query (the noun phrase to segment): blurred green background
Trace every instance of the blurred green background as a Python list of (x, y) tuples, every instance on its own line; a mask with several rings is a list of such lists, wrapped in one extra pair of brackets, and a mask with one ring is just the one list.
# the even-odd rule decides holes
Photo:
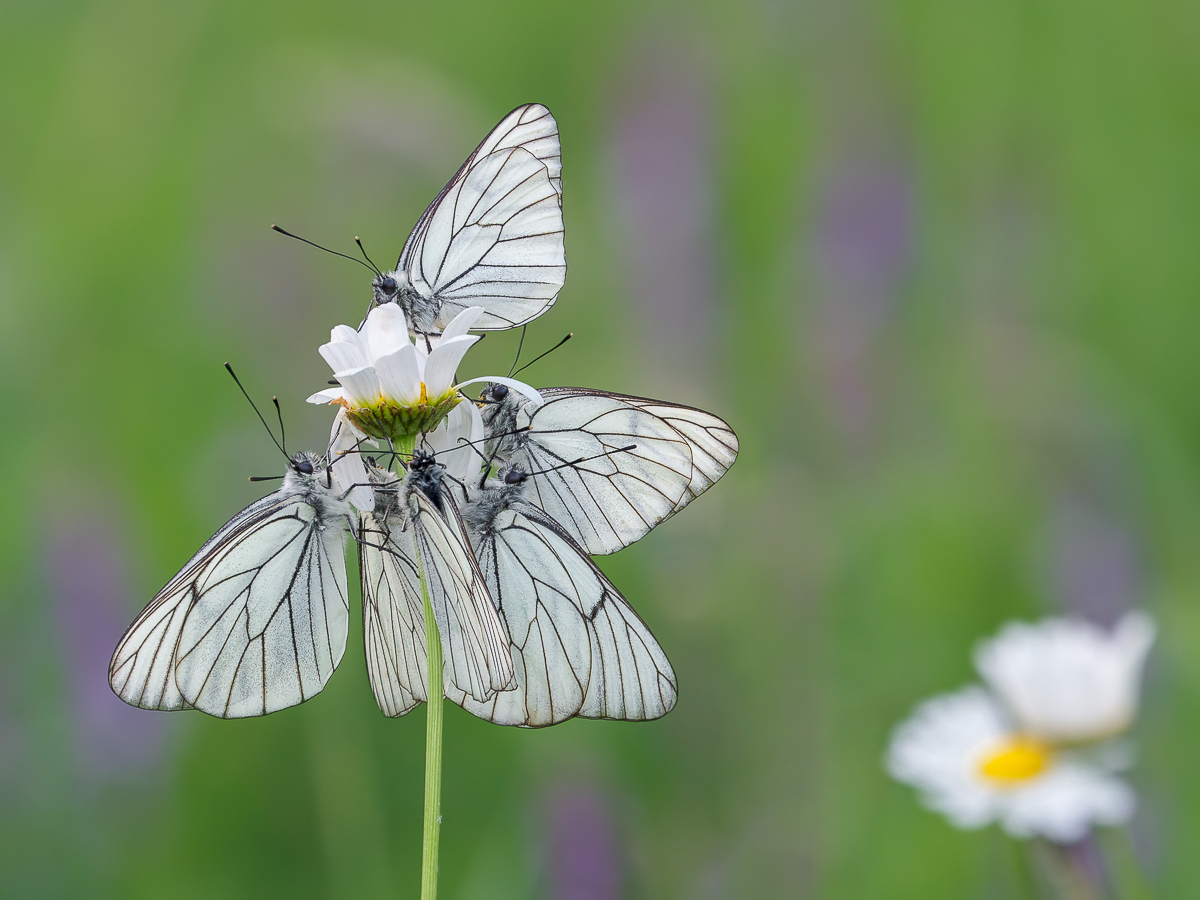
[[(104, 672), (114, 643), (135, 614), (208, 535), (259, 491), (245, 476), (279, 471), (279, 458), (220, 365), (230, 359), (256, 397), (281, 396), (292, 446), (324, 447), (330, 414), (302, 402), (329, 377), (316, 349), (336, 322), (357, 323), (370, 295), (363, 269), (269, 232), (272, 221), (347, 251), (357, 233), (377, 260), (392, 262), (419, 212), (493, 123), (521, 101), (546, 102), (562, 128), (569, 278), (555, 308), (531, 327), (528, 346), (542, 349), (570, 330), (577, 339), (527, 373), (535, 385), (584, 384), (697, 404), (725, 416), (743, 439), (740, 462), (706, 497), (635, 546), (602, 562), (668, 650), (682, 686), (678, 708), (655, 724), (575, 722), (533, 733), (497, 728), (448, 706), (441, 889), (451, 898), (1010, 897), (1016, 886), (1011, 849), (995, 830), (958, 834), (881, 771), (888, 731), (922, 698), (971, 680), (970, 646), (1008, 619), (1066, 610), (1105, 621), (1140, 603), (1161, 621), (1139, 730), (1137, 847), (1161, 897), (1200, 896), (1194, 848), (1200, 836), (1200, 353), (1200, 54), (1200, 5), (1090, 2), (563, 3), (2, 2), (0, 12), (0, 406), (8, 473), (0, 550), (0, 895), (17, 898), (415, 897), (419, 867), (424, 714), (389, 722), (373, 705), (357, 625), (339, 673), (313, 702), (255, 721), (127, 709), (109, 693)], [(516, 335), (492, 335), (466, 358), (463, 375), (506, 371)]]

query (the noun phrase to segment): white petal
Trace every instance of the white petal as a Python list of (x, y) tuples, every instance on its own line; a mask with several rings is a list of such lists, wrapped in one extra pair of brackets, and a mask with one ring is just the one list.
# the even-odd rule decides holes
[(427, 435), (427, 440), (438, 461), (446, 466), (446, 472), (460, 481), (478, 480), (481, 463), (479, 452), (462, 441), (481, 441), (484, 436), (484, 426), (478, 408), (470, 400), (459, 403), (433, 433)]
[(386, 303), (374, 308), (368, 316), (364, 329), (369, 360), (373, 364), (379, 357), (393, 353), (407, 345), (411, 345), (407, 320), (401, 308), (395, 303)]
[(366, 485), (368, 478), (364, 462), (358, 450), (365, 436), (354, 427), (345, 416), (345, 410), (340, 410), (335, 420), (331, 433), (330, 446), (331, 470), (343, 492), (349, 491), (348, 499), (358, 510), (371, 511), (374, 507), (374, 497), (372, 489)]
[(921, 704), (908, 719), (895, 729), (887, 754), (886, 767), (893, 777), (918, 789), (924, 805), (944, 814), (959, 828), (981, 827), (994, 819), (996, 814), (996, 791), (982, 781), (978, 773), (978, 760), (983, 751), (1003, 741), (1009, 731), (1001, 710), (985, 690), (978, 686), (971, 686), (951, 694), (938, 696)]
[(1136, 807), (1136, 798), (1131, 788), (1120, 778), (1070, 760), (1064, 760), (1040, 777), (1029, 781), (1027, 785), (1007, 790), (999, 795), (1001, 823), (1006, 831), (1019, 838), (1040, 836), (1059, 843), (1072, 843), (1085, 837), (1095, 825), (1121, 825), (1129, 821)]
[(319, 352), (335, 373), (354, 369), (368, 365), (368, 361), (364, 357), (357, 342), (333, 341), (319, 347)]
[(347, 399), (355, 406), (369, 406), (378, 402), (380, 393), (379, 380), (373, 367), (365, 366), (359, 368), (337, 373), (334, 376), (344, 388)]
[(492, 376), (485, 376), (471, 379), (458, 383), (457, 387), (461, 387), (475, 383), (497, 383), (504, 384), (510, 388), (516, 390), (535, 402), (539, 406), (543, 404), (544, 400), (538, 391), (526, 383), (508, 377)]
[(414, 404), (420, 400), (421, 377), (416, 348), (411, 344), (407, 344), (396, 351), (376, 359), (375, 367), (384, 395), (398, 401), (402, 404)]
[(344, 394), (342, 389), (332, 387), (313, 394), (306, 399), (306, 402), (316, 404), (325, 404), (339, 400), (343, 398)]
[(468, 349), (479, 340), (478, 336), (466, 335), (442, 341), (429, 355), (425, 363), (423, 378), (428, 396), (432, 398), (440, 396), (454, 386), (454, 377), (458, 366)]
[(974, 654), (977, 669), (1025, 729), (1046, 740), (1067, 742), (1086, 741), (1110, 736), (1128, 728), (1136, 713), (1143, 665), (1154, 636), (1153, 623), (1141, 612), (1127, 615), (1111, 633), (1087, 621), (1055, 618), (1034, 624), (1010, 623), (994, 639), (981, 643)]
[(467, 334), (476, 321), (484, 313), (484, 308), (480, 306), (475, 306), (464, 309), (443, 330), (441, 338), (443, 342)]
[(366, 352), (362, 337), (359, 332), (352, 327), (344, 324), (340, 324), (331, 329), (330, 342), (346, 342), (355, 345), (359, 350), (365, 361), (366, 357)]
[(468, 414), (470, 418), (469, 435), (469, 441), (473, 443), (482, 441), (485, 435), (485, 428), (480, 409), (472, 402), (465, 401), (454, 409), (464, 408), (468, 410)]

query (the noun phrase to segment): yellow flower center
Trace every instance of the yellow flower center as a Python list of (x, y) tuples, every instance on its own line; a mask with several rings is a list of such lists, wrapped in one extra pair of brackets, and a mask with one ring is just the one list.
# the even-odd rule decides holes
[(988, 779), (1005, 784), (1012, 784), (1034, 778), (1043, 772), (1050, 765), (1052, 753), (1049, 747), (1042, 743), (1026, 736), (1018, 736), (998, 746), (980, 762), (980, 772)]
[(380, 397), (377, 403), (369, 407), (358, 408), (347, 406), (347, 416), (361, 431), (374, 438), (387, 439), (398, 441), (432, 432), (458, 403), (464, 398), (453, 388), (438, 398), (429, 398), (422, 383), (420, 401), (408, 407)]

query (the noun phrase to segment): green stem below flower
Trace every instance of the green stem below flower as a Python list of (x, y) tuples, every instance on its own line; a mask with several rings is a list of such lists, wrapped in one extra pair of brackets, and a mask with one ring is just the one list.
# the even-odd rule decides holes
[[(431, 602), (420, 546), (415, 546), (424, 621), (427, 656), (426, 751), (422, 859), (421, 900), (435, 900), (437, 893), (438, 861), (441, 817), (440, 809), (443, 715), (443, 661), (441, 641)], [(405, 461), (412, 459), (417, 437), (405, 435), (396, 440), (395, 449)]]
[(443, 713), (444, 709), (443, 688), (443, 663), (441, 641), (430, 598), (419, 548), (417, 555), (424, 617), (427, 654), (426, 753), (421, 900), (435, 900), (437, 892), (438, 860), (441, 816), (440, 809)]
[(1100, 844), (1113, 875), (1119, 897), (1123, 900), (1150, 900), (1154, 895), (1146, 874), (1141, 865), (1129, 826), (1123, 827), (1098, 829), (1098, 836)]

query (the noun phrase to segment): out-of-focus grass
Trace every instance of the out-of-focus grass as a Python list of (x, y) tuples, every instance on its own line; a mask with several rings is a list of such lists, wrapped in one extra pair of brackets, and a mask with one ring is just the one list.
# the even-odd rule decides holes
[[(214, 528), (257, 493), (243, 476), (278, 470), (278, 458), (220, 367), (230, 359), (258, 397), (280, 394), (294, 446), (321, 446), (329, 413), (301, 404), (328, 377), (315, 349), (333, 323), (357, 321), (368, 297), (362, 270), (269, 233), (273, 221), (344, 249), (358, 233), (378, 260), (392, 257), (418, 213), (488, 127), (519, 101), (547, 102), (563, 130), (569, 276), (557, 308), (530, 328), (529, 347), (547, 346), (570, 329), (577, 339), (529, 372), (536, 384), (585, 383), (705, 405), (727, 417), (744, 441), (739, 464), (706, 498), (639, 544), (602, 563), (655, 630), (681, 678), (680, 707), (658, 724), (575, 723), (530, 733), (495, 728), (448, 709), (442, 876), (444, 897), (552, 897), (603, 869), (628, 897), (1009, 897), (1015, 888), (1011, 853), (996, 833), (957, 834), (884, 776), (879, 762), (890, 727), (924, 696), (970, 680), (969, 647), (1005, 619), (1064, 609), (1104, 618), (1140, 602), (1161, 619), (1141, 726), (1137, 836), (1162, 896), (1192, 896), (1200, 883), (1188, 851), (1200, 833), (1198, 528), (1200, 203), (1195, 6), (928, 2), (893, 4), (424, 5), (7, 3), (0, 32), (0, 362), (9, 480), (0, 549), (0, 894), (24, 897), (396, 896), (418, 879), (422, 714), (387, 722), (373, 707), (357, 635), (329, 689), (305, 706), (247, 723), (133, 712), (94, 689), (119, 630)], [(516, 337), (492, 336), (466, 360), (471, 373), (507, 370)], [(573, 870), (568, 839), (600, 850)]]

